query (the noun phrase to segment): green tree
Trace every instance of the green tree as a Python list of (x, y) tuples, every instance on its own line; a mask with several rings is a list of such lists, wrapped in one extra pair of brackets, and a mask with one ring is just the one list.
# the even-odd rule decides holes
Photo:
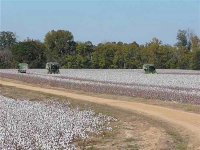
[(13, 61), (11, 49), (17, 42), (16, 41), (16, 37), (14, 33), (9, 31), (4, 31), (0, 32), (0, 68), (11, 68), (13, 64)]
[(53, 30), (49, 32), (48, 32), (45, 36), (44, 42), (47, 49), (46, 48), (46, 52), (47, 60), (50, 61), (56, 61), (60, 63), (62, 67), (63, 64), (64, 65), (66, 58), (67, 55), (75, 55), (75, 51), (76, 43), (74, 41), (72, 33), (68, 31), (63, 30), (59, 30), (55, 31)]
[(200, 47), (200, 40), (198, 36), (193, 34), (192, 33), (191, 38), (190, 36), (192, 50), (194, 50)]
[(121, 69), (126, 68), (125, 61), (125, 52), (123, 48), (119, 48), (121, 49), (118, 49), (115, 53), (113, 60), (113, 64), (114, 68)]
[(18, 63), (26, 62), (24, 63), (28, 63), (30, 68), (42, 68), (44, 67), (46, 62), (46, 58), (44, 52), (45, 52), (45, 48), (44, 44), (38, 41), (31, 40), (27, 40), (27, 41), (20, 42), (13, 47), (12, 50), (13, 55), (15, 63), (15, 67)]
[(179, 59), (180, 55), (178, 49), (177, 49), (173, 47), (172, 46), (169, 50), (169, 57), (166, 62), (165, 65), (167, 70), (168, 69), (177, 69), (178, 68), (178, 64), (180, 57)]
[(77, 42), (76, 50), (77, 58), (78, 60), (76, 61), (81, 62), (81, 64), (80, 68), (91, 68), (92, 60), (92, 54), (94, 50), (92, 42), (88, 41), (83, 43), (82, 42), (78, 43)]
[(92, 60), (92, 64), (93, 68), (95, 65), (95, 67), (103, 69), (114, 68), (113, 63), (114, 55), (117, 50), (116, 44), (108, 43), (101, 44), (103, 43), (99, 44), (95, 49), (95, 52), (93, 53)]
[(13, 64), (13, 59), (12, 54), (10, 50), (11, 49), (5, 48), (2, 50), (0, 50), (0, 69), (4, 69), (11, 68)]
[(92, 62), (91, 67), (95, 69), (99, 69), (100, 68), (99, 65), (99, 53), (101, 52), (97, 51), (96, 52), (96, 48), (95, 50), (92, 54), (91, 59), (91, 64)]
[(17, 43), (16, 41), (16, 37), (14, 33), (9, 31), (4, 31), (0, 32), (0, 50), (2, 50), (6, 48), (11, 48), (13, 45)]
[(198, 70), (200, 70), (200, 48), (196, 49), (192, 52), (191, 65), (191, 69)]
[(183, 30), (178, 30), (177, 36), (177, 40), (178, 40), (176, 44), (177, 47), (181, 49), (183, 49), (189, 51), (191, 50), (191, 35), (192, 33), (188, 30), (189, 31)]
[(139, 45), (135, 42), (132, 43), (127, 45), (124, 45), (124, 53), (125, 51), (124, 58), (124, 68), (131, 69), (135, 69), (140, 68), (141, 64), (140, 50)]
[(185, 30), (178, 30), (177, 37), (178, 42), (177, 43), (176, 45), (179, 47), (186, 47), (188, 42), (187, 35), (187, 31)]
[(192, 55), (192, 53), (190, 52), (185, 51), (181, 50), (183, 51), (179, 51), (179, 56), (177, 66), (178, 69), (190, 69), (190, 64), (191, 60), (190, 62)]
[(77, 63), (76, 62), (77, 56), (73, 55), (67, 55), (65, 59), (66, 64), (65, 62), (64, 67), (65, 68), (71, 68), (76, 69), (77, 67)]
[(162, 43), (159, 39), (155, 38), (153, 38), (150, 42), (145, 45), (142, 50), (143, 57), (142, 61), (143, 59), (143, 63), (146, 63), (155, 64), (155, 66), (159, 68), (159, 65), (158, 67), (157, 61), (160, 55), (161, 55), (160, 48)]

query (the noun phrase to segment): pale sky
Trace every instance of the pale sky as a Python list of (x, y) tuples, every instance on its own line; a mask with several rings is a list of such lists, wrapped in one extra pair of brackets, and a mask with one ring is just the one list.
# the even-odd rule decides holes
[(92, 41), (94, 45), (101, 42), (114, 41), (120, 41), (129, 43), (135, 41), (141, 44), (148, 42), (154, 37), (156, 37), (163, 41), (164, 44), (172, 44), (176, 43), (176, 36), (178, 29), (189, 29), (200, 37), (200, 0), (1, 0), (0, 14), (1, 12), (0, 29), (2, 31), (11, 31), (15, 33), (20, 41), (27, 38), (43, 40), (46, 33), (51, 30), (57, 30), (59, 29), (68, 30), (73, 33), (75, 41)]

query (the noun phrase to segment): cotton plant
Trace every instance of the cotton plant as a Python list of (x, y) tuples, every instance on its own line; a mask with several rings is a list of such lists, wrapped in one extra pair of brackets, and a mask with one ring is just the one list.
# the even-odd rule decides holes
[(129, 69), (125, 70), (115, 69), (61, 69), (61, 74), (47, 74), (47, 70), (43, 69), (29, 69), (27, 74), (21, 74), (17, 73), (17, 70), (11, 69), (6, 70), (2, 69), (0, 72), (0, 76), (23, 81), (30, 83), (34, 83), (38, 84), (42, 86), (45, 85), (65, 88), (70, 89), (75, 89), (90, 92), (105, 93), (122, 95), (143, 97), (144, 98), (167, 100), (179, 102), (187, 102), (195, 104), (200, 104), (200, 72), (191, 70), (183, 70), (161, 69), (157, 70), (158, 74), (145, 74), (143, 70), (139, 69)]
[(0, 149), (5, 150), (11, 150), (22, 149), (26, 150), (39, 149), (45, 150), (58, 149), (67, 149), (72, 150), (76, 149), (74, 142), (77, 140), (83, 140), (89, 138), (91, 134), (100, 134), (104, 131), (112, 130), (109, 122), (116, 121), (115, 118), (101, 114), (97, 114), (91, 110), (81, 110), (78, 108), (71, 108), (69, 103), (65, 104), (57, 102), (49, 101), (51, 102), (37, 102), (25, 100), (16, 100), (2, 96), (0, 96)]

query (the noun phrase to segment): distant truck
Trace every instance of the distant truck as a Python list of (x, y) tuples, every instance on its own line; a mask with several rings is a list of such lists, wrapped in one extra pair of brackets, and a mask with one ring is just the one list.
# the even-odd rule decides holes
[(60, 67), (59, 63), (55, 62), (49, 62), (47, 63), (46, 64), (46, 69), (49, 71), (46, 73), (51, 74), (53, 73), (54, 74), (59, 74), (60, 73), (59, 69)]
[(26, 73), (28, 68), (28, 64), (26, 63), (19, 63), (18, 66), (18, 73)]
[(146, 74), (150, 74), (151, 73), (152, 74), (156, 73), (156, 69), (154, 65), (155, 64), (145, 64), (144, 63), (143, 68)]

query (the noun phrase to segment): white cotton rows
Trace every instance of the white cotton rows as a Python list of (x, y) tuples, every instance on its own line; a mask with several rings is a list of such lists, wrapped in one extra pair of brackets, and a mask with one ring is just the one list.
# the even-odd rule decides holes
[(35, 83), (36, 80), (38, 84), (42, 83), (49, 86), (53, 86), (65, 88), (82, 90), (86, 91), (104, 93), (124, 95), (131, 96), (135, 96), (147, 98), (176, 101), (181, 102), (185, 102), (195, 104), (200, 104), (200, 71), (189, 70), (169, 69), (157, 69), (158, 74), (145, 74), (142, 69), (60, 69), (60, 74), (47, 74), (47, 69), (29, 69), (27, 74), (19, 74), (16, 69), (0, 69), (0, 76), (6, 77), (31, 83)]
[(99, 134), (103, 131), (112, 129), (109, 125), (111, 121), (115, 121), (115, 119), (111, 117), (100, 114), (95, 114), (95, 112), (91, 110), (79, 110), (79, 108), (70, 108), (70, 104), (67, 104), (55, 102), (50, 102), (46, 103), (42, 102), (36, 102), (24, 100), (24, 101), (17, 100), (11, 99), (0, 95), (0, 150), (8, 150), (24, 149), (28, 150), (39, 149), (49, 150), (54, 149), (76, 149), (74, 142), (75, 140), (88, 138), (92, 134)]
[[(200, 71), (188, 70), (165, 69), (161, 69), (157, 70), (158, 74), (144, 74), (144, 71), (140, 69), (62, 69), (60, 70), (61, 74), (57, 75), (52, 74), (52, 75), (47, 74), (47, 70), (45, 69), (30, 69), (28, 70), (29, 76), (34, 76), (43, 77), (56, 80), (58, 76), (59, 77), (70, 77), (74, 78), (87, 79), (97, 81), (109, 82), (120, 83), (133, 83), (141, 85), (153, 86), (168, 87), (190, 88), (196, 88), (200, 89)], [(2, 69), (0, 72), (5, 72), (10, 73), (17, 74), (17, 70), (11, 69)], [(74, 81), (72, 82), (76, 82), (78, 81)], [(65, 80), (67, 79), (62, 79)]]

